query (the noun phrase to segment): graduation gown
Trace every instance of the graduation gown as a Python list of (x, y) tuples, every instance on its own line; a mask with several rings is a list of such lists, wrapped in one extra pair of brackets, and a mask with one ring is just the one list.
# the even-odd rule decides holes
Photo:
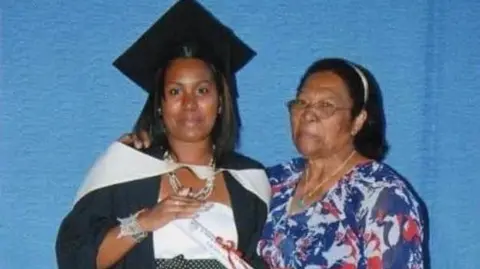
[[(160, 186), (159, 171), (146, 171), (151, 168), (139, 169), (133, 167), (128, 171), (120, 171), (129, 167), (129, 163), (111, 168), (115, 161), (104, 163), (100, 160), (92, 170), (104, 175), (106, 170), (128, 176), (116, 182), (118, 174), (111, 180), (105, 181), (103, 176), (97, 177), (93, 181), (87, 179), (83, 186), (80, 190), (72, 210), (68, 214), (61, 223), (56, 243), (56, 250), (58, 269), (91, 269), (96, 268), (96, 256), (100, 245), (109, 230), (118, 225), (117, 218), (128, 216), (144, 208), (150, 208), (157, 204)], [(263, 260), (256, 254), (256, 246), (261, 234), (267, 214), (270, 195), (270, 189), (264, 168), (260, 163), (237, 153), (228, 154), (221, 160), (217, 160), (217, 168), (221, 168), (231, 200), (231, 204), (238, 236), (238, 244), (237, 249), (243, 254), (243, 258), (254, 268), (264, 268)], [(152, 232), (148, 237), (134, 247), (112, 268), (133, 269), (155, 269)], [(129, 151), (130, 157), (136, 154), (140, 157), (151, 156), (157, 160), (161, 158), (160, 150), (152, 149), (145, 151), (146, 155), (117, 142), (116, 148)], [(130, 178), (136, 174), (142, 174), (147, 175), (153, 175), (141, 178)], [(146, 164), (154, 159), (143, 158), (141, 163)]]

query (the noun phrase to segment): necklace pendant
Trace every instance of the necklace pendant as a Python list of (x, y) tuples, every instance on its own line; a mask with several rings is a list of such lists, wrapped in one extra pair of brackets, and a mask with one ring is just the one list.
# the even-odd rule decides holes
[(302, 209), (305, 207), (305, 203), (304, 203), (303, 199), (298, 199), (297, 204), (298, 207)]
[[(205, 186), (196, 192), (190, 192), (187, 197), (196, 199), (201, 200), (206, 200), (211, 194), (214, 188), (215, 184), (214, 182), (215, 178), (215, 174), (207, 178)], [(168, 181), (174, 193), (178, 195), (179, 191), (184, 187), (174, 172), (167, 173), (169, 177)], [(164, 155), (164, 158), (169, 161), (173, 162), (173, 159), (167, 150)], [(212, 156), (209, 166), (215, 171), (215, 162)]]

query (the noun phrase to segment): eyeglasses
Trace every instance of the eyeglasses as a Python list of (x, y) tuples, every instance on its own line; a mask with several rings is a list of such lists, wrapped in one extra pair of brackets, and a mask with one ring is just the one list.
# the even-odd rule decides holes
[(298, 99), (294, 99), (287, 102), (287, 106), (291, 114), (297, 113), (306, 109), (310, 107), (317, 113), (320, 118), (325, 119), (331, 117), (335, 113), (340, 110), (347, 110), (351, 107), (340, 107), (333, 104), (329, 102), (324, 101), (320, 101), (315, 103), (309, 103), (303, 100)]

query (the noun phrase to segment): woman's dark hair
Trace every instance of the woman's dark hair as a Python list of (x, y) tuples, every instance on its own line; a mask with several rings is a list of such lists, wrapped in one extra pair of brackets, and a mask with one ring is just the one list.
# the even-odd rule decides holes
[(226, 61), (221, 61), (212, 57), (212, 51), (195, 43), (183, 43), (172, 50), (167, 59), (162, 60), (166, 64), (157, 71), (156, 79), (156, 88), (149, 98), (150, 108), (145, 107), (145, 112), (154, 117), (145, 117), (137, 123), (136, 130), (143, 129), (149, 129), (153, 144), (152, 147), (160, 147), (162, 151), (169, 150), (169, 146), (162, 118), (158, 112), (158, 108), (165, 95), (164, 91), (165, 77), (166, 72), (173, 60), (184, 58), (199, 59), (206, 63), (211, 72), (218, 92), (221, 111), (216, 120), (211, 135), (212, 141), (215, 147), (214, 155), (217, 160), (221, 159), (222, 155), (234, 151), (238, 138), (239, 123), (236, 100), (232, 95), (232, 91), (236, 89), (235, 86), (234, 76), (228, 74), (229, 70), (226, 67)]
[[(318, 60), (309, 66), (302, 78), (297, 89), (297, 95), (300, 94), (306, 80), (312, 75), (319, 72), (332, 72), (340, 77), (346, 85), (353, 103), (351, 111), (352, 120), (364, 109), (367, 113), (367, 118), (363, 126), (354, 138), (354, 144), (355, 148), (358, 152), (366, 157), (379, 161), (384, 159), (388, 150), (388, 145), (385, 134), (386, 130), (386, 124), (380, 87), (372, 74), (364, 67), (341, 58), (328, 58)], [(362, 79), (362, 74), (367, 81), (367, 85), (368, 89), (365, 89)], [(366, 103), (365, 100), (365, 94), (366, 90), (368, 94)]]

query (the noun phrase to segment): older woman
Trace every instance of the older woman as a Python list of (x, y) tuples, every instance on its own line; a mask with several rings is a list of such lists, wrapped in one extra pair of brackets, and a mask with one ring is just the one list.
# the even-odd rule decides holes
[(355, 64), (342, 59), (322, 59), (312, 64), (301, 79), (295, 99), (288, 102), (292, 138), (297, 149), (303, 158), (280, 164), (269, 169), (269, 176), (272, 187), (272, 198), (268, 217), (257, 251), (272, 268), (417, 268), (423, 268), (422, 248), (423, 232), (418, 202), (405, 183), (403, 178), (387, 165), (381, 162), (386, 150), (383, 114), (379, 89), (372, 78), (361, 68)]
[[(266, 217), (270, 190), (265, 172), (261, 164), (234, 151), (238, 124), (235, 118), (234, 74), (254, 56), (254, 52), (194, 0), (182, 0), (153, 25), (137, 42), (115, 61), (115, 66), (150, 94), (144, 111), (151, 120), (146, 128), (152, 132), (153, 144), (148, 150), (137, 151), (122, 144), (114, 144), (93, 168), (80, 191), (73, 208), (63, 221), (58, 236), (56, 248), (59, 269), (127, 268), (224, 268), (226, 257), (221, 264), (216, 251), (206, 247), (203, 243), (217, 246), (217, 251), (228, 251), (228, 258), (240, 256), (254, 268), (263, 268), (263, 263), (255, 251)], [(199, 232), (189, 224), (202, 225), (203, 237), (198, 237)]]

